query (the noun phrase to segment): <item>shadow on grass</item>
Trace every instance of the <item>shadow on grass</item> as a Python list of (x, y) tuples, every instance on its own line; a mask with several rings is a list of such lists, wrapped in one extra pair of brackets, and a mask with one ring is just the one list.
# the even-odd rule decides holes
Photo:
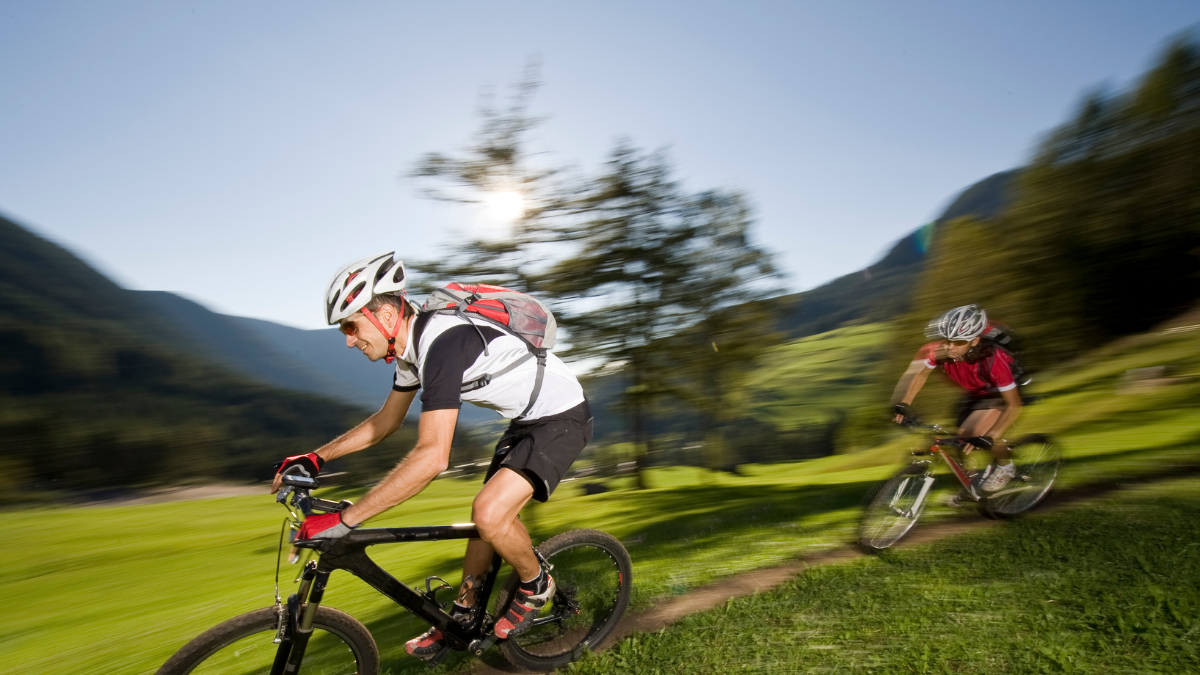
[[(738, 547), (737, 538), (748, 530), (787, 526), (790, 532), (820, 539), (827, 532), (840, 526), (842, 521), (818, 518), (823, 514), (855, 509), (877, 480), (817, 485), (707, 485), (624, 493), (621, 500), (629, 505), (617, 512), (617, 518), (645, 522), (627, 542), (637, 568), (661, 566), (662, 561), (686, 566), (695, 558), (696, 547)], [(368, 626), (380, 646), (382, 672), (403, 673), (427, 672), (425, 663), (403, 654), (403, 642), (428, 628), (421, 621), (398, 606), (393, 614), (370, 622)], [(1195, 463), (1168, 466), (1146, 462), (1146, 470), (1132, 474), (1122, 471), (1121, 482), (1146, 481), (1200, 471), (1200, 455)], [(1060, 491), (1055, 501), (1069, 501), (1106, 492), (1117, 487), (1111, 480), (1095, 480)], [(1118, 463), (1147, 453), (1142, 448), (1071, 460), (1066, 468), (1100, 467), (1109, 462)], [(445, 670), (454, 671), (473, 659), (466, 653), (451, 653), (443, 662)], [(1184, 441), (1154, 448), (1155, 452), (1200, 447), (1200, 433)], [(587, 512), (582, 512), (563, 528), (587, 527)], [(460, 559), (451, 556), (429, 568), (455, 567)], [(502, 666), (499, 655), (494, 649), (484, 660), (495, 667)], [(542, 533), (535, 528), (535, 540), (544, 540), (551, 532)], [(668, 595), (688, 589), (668, 589)], [(809, 518), (817, 522), (804, 525)], [(827, 540), (830, 545), (842, 542)]]
[[(649, 595), (635, 586), (635, 606), (642, 606), (664, 590), (661, 585), (677, 568), (689, 582), (669, 585), (666, 595), (676, 595), (715, 577), (779, 563), (800, 554), (808, 541), (822, 541), (830, 546), (842, 543), (831, 532), (846, 525), (846, 518), (826, 518), (821, 516), (857, 508), (876, 480), (846, 483), (813, 485), (746, 485), (694, 486), (644, 493), (629, 493), (628, 504), (619, 515), (629, 522), (641, 523), (625, 542), (633, 558), (635, 569), (654, 570), (659, 583)], [(759, 545), (765, 532), (777, 531), (763, 545), (785, 547), (786, 551), (769, 551), (760, 564), (744, 558), (755, 554), (747, 545)], [(733, 561), (728, 571), (695, 570), (696, 565), (714, 566), (714, 562), (727, 558)]]
[[(628, 506), (617, 511), (616, 518), (645, 523), (627, 543), (637, 569), (660, 567), (665, 560), (674, 565), (687, 565), (695, 556), (697, 545), (736, 546), (739, 534), (747, 530), (787, 526), (789, 532), (819, 538), (840, 522), (796, 526), (798, 521), (858, 506), (875, 480), (850, 483), (792, 486), (786, 485), (729, 485), (689, 486), (668, 490), (630, 491), (621, 496)], [(425, 631), (429, 627), (397, 605), (394, 612), (367, 625), (380, 647), (382, 672), (425, 672), (425, 664), (403, 653), (403, 642)], [(443, 663), (450, 670), (471, 657), (465, 653), (451, 653)], [(428, 567), (432, 569), (444, 569), (458, 565), (462, 558), (451, 556)], [(589, 526), (584, 510), (562, 529)], [(539, 542), (555, 532), (541, 532), (541, 527), (533, 527), (534, 539)], [(497, 653), (486, 658), (489, 662), (500, 658)], [(497, 583), (502, 583), (507, 574), (506, 567)], [(679, 588), (670, 592), (684, 592), (690, 588)], [(451, 593), (439, 596), (448, 602)]]

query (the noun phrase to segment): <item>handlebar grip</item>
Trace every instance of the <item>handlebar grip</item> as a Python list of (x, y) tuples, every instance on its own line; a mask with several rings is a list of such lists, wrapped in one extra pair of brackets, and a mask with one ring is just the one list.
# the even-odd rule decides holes
[(316, 489), (320, 486), (319, 481), (315, 478), (304, 476), (297, 474), (283, 474), (281, 477), (281, 483), (285, 485), (308, 490)]

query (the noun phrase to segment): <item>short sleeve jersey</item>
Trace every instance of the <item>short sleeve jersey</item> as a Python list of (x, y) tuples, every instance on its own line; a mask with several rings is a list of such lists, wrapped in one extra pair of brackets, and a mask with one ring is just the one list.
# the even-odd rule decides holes
[(967, 391), (970, 396), (979, 397), (992, 396), (1001, 392), (1013, 389), (1017, 386), (1012, 371), (1013, 356), (1003, 348), (995, 347), (990, 354), (973, 363), (962, 360), (938, 360), (937, 353), (941, 342), (933, 342), (925, 345), (917, 352), (916, 360), (922, 360), (927, 368), (933, 369), (940, 367), (951, 380)]
[[(477, 380), (487, 374), (496, 374), (529, 354), (529, 350), (521, 339), (483, 321), (476, 321), (454, 315), (436, 314), (428, 318), (418, 340), (413, 341), (417, 321), (410, 322), (406, 349), (397, 357), (393, 389), (397, 391), (421, 391), (422, 410), (457, 409), (464, 400), (497, 411), (503, 418), (515, 418), (525, 410), (536, 381), (537, 361), (529, 359), (480, 388), (465, 393), (461, 392), (462, 385)], [(533, 420), (565, 411), (584, 401), (584, 393), (576, 377), (556, 355), (548, 354), (541, 390), (533, 407), (524, 419)]]

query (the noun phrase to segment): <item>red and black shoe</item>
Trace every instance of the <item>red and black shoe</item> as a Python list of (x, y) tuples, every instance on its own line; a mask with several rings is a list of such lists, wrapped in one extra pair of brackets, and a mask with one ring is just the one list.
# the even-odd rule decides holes
[[(437, 628), (431, 628), (423, 634), (406, 642), (405, 647), (406, 653), (417, 658), (430, 659), (440, 653), (447, 643), (444, 634)], [(450, 613), (451, 617), (464, 625), (470, 625), (474, 616), (473, 610), (454, 603)]]
[(446, 642), (445, 638), (441, 631), (437, 628), (431, 628), (423, 634), (406, 642), (405, 647), (406, 653), (417, 658), (429, 659), (435, 656), (444, 649)]
[(504, 616), (496, 623), (494, 631), (497, 638), (506, 639), (519, 635), (527, 630), (532, 625), (532, 621), (553, 597), (556, 589), (555, 581), (548, 573), (542, 572), (546, 580), (544, 590), (537, 592), (541, 585), (534, 589), (526, 588), (524, 583), (518, 586), (517, 593)]

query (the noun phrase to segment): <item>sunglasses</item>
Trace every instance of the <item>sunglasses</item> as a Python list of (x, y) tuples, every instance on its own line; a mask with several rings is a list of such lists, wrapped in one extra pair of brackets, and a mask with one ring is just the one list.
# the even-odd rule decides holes
[(949, 344), (956, 347), (969, 346), (972, 342), (969, 340), (948, 340)]
[(345, 336), (356, 336), (358, 332), (357, 324), (353, 321), (347, 320), (339, 323), (339, 329)]

